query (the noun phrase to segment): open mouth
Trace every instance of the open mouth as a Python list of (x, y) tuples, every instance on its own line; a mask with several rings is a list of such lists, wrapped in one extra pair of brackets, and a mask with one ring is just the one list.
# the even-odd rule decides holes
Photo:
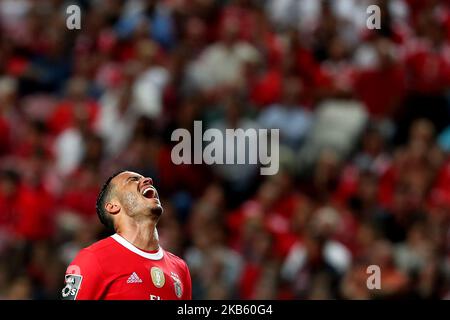
[(156, 194), (156, 193), (155, 189), (151, 187), (148, 187), (143, 190), (142, 195), (146, 198), (150, 199), (155, 198)]

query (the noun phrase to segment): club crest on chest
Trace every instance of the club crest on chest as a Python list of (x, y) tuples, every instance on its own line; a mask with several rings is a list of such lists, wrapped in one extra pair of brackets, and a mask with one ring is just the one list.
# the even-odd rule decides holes
[(150, 271), (151, 276), (153, 284), (156, 286), (154, 287), (160, 288), (164, 286), (165, 282), (165, 277), (163, 272), (160, 268), (156, 267), (152, 267)]

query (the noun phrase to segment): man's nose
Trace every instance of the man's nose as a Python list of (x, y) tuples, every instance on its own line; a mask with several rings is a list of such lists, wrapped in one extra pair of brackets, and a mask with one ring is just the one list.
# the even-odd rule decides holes
[(144, 185), (147, 184), (153, 185), (153, 181), (152, 178), (148, 177), (146, 177), (145, 179), (144, 177), (143, 183)]

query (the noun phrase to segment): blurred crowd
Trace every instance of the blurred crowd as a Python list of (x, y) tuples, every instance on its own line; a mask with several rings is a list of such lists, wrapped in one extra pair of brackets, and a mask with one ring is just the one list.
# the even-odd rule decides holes
[[(184, 258), (191, 269), (194, 299), (450, 299), (450, 0), (112, 0), (72, 1), (50, 0), (1, 0), (0, 13), (0, 299), (59, 299), (67, 266), (79, 250), (108, 235), (95, 214), (95, 201), (101, 184), (116, 170), (128, 169), (153, 178), (165, 210), (158, 228), (162, 247)], [(194, 120), (202, 120), (205, 128), (280, 128), (280, 172), (274, 176), (261, 176), (255, 165), (173, 165), (171, 133), (178, 128), (193, 130)], [(77, 3), (81, 9), (81, 30), (68, 30), (66, 7)], [(368, 265), (380, 266), (382, 289), (369, 290), (366, 285)], [(381, 28), (372, 30), (366, 26), (368, 5), (377, 4), (381, 10)]]

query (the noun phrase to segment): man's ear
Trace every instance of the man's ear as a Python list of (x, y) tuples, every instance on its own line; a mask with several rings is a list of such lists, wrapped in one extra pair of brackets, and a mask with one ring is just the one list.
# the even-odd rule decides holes
[(121, 208), (118, 202), (116, 201), (110, 201), (105, 204), (105, 208), (108, 212), (109, 213), (113, 215), (118, 214)]

